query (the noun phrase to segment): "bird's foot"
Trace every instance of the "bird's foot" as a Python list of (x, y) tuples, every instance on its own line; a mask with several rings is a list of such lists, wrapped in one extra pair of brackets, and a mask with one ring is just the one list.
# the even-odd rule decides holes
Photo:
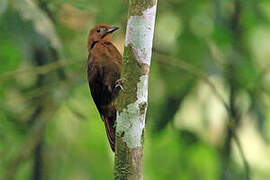
[(125, 79), (123, 78), (119, 79), (115, 82), (115, 88), (119, 88), (124, 91), (123, 85), (123, 81), (125, 81)]

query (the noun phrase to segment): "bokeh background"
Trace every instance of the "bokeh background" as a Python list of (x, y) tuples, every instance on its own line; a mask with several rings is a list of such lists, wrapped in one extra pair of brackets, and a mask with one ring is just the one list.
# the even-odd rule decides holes
[[(269, 143), (270, 113), (270, 0), (160, 0), (158, 4), (149, 87), (149, 101), (144, 146), (144, 162), (143, 175), (145, 180), (243, 180), (248, 179), (263, 180), (270, 179), (270, 147)], [(120, 26), (121, 30), (114, 34), (113, 42), (122, 53), (123, 49), (128, 7), (128, 0), (0, 0), (0, 179), (9, 180), (46, 180), (106, 180), (113, 179), (113, 155), (108, 144), (103, 124), (91, 97), (86, 77), (87, 45), (88, 31), (96, 24), (103, 23)]]

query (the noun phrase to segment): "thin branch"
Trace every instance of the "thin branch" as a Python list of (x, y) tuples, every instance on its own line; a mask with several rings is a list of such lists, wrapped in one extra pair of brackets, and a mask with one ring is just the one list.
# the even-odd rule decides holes
[(243, 161), (244, 167), (246, 174), (246, 179), (249, 180), (250, 180), (250, 170), (248, 162), (246, 158), (242, 147), (239, 139), (236, 133), (237, 132), (233, 132), (233, 137), (239, 150), (240, 154), (241, 157)]
[[(154, 60), (159, 62), (165, 64), (180, 68), (180, 69), (184, 70), (197, 78), (202, 80), (207, 84), (208, 84), (218, 99), (220, 99), (224, 106), (228, 111), (230, 110), (229, 106), (226, 102), (225, 100), (211, 81), (207, 78), (207, 74), (203, 72), (198, 69), (193, 67), (182, 60), (177, 59), (177, 60), (172, 58), (172, 57), (167, 56), (160, 53), (155, 52), (153, 56), (154, 56)], [(37, 75), (41, 74), (45, 74), (51, 71), (55, 70), (59, 68), (63, 68), (68, 66), (79, 62), (84, 62), (81, 60), (69, 60), (67, 61), (59, 61), (48, 64), (41, 66), (35, 67), (31, 67), (23, 68), (7, 73), (0, 77), (0, 81), (4, 81), (8, 79), (23, 75), (24, 74), (29, 74), (29, 73)]]
[[(225, 108), (229, 113), (230, 111), (230, 107), (223, 97), (222, 96), (218, 91), (214, 84), (208, 79), (207, 74), (194, 67), (193, 67), (190, 65), (181, 60), (177, 59), (177, 60), (167, 56), (160, 53), (155, 52), (153, 56), (154, 57), (154, 61), (157, 61), (161, 63), (170, 65), (174, 67), (180, 68), (180, 69), (184, 70), (199, 79), (200, 79), (206, 83), (212, 90), (215, 95), (223, 104)], [(169, 57), (169, 61), (168, 59)]]
[(0, 81), (4, 81), (9, 79), (12, 78), (26, 74), (34, 74), (36, 75), (45, 74), (49, 72), (57, 69), (66, 67), (73, 64), (80, 62), (82, 62), (82, 60), (68, 60), (66, 61), (61, 60), (48, 64), (40, 66), (37, 66), (21, 68), (11, 72), (9, 72), (0, 77)]

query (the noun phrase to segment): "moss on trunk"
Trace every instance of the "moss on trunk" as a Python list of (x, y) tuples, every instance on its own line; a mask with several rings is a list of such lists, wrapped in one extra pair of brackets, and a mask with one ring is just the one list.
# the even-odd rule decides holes
[(156, 3), (157, 0), (130, 0), (129, 14), (129, 18), (131, 16), (141, 16), (143, 15), (143, 11), (145, 11), (147, 9), (152, 7), (152, 6), (156, 5), (157, 1)]
[(129, 15), (124, 53), (122, 65), (122, 71), (121, 75), (123, 90), (121, 91), (117, 100), (116, 140), (115, 163), (115, 180), (142, 180), (142, 162), (143, 150), (142, 146), (143, 142), (143, 135), (145, 123), (145, 117), (147, 108), (148, 86), (148, 76), (151, 57), (152, 41), (153, 37), (156, 8), (156, 0), (130, 0)]
[(128, 104), (134, 103), (137, 99), (137, 94), (136, 96), (137, 88), (137, 84), (139, 81), (141, 75), (140, 70), (141, 72), (141, 65), (138, 61), (134, 52), (130, 44), (126, 47), (125, 48), (124, 53), (122, 66), (123, 68), (121, 75), (122, 83), (124, 90), (125, 91), (121, 91), (119, 97), (125, 97), (123, 98), (118, 98), (117, 104), (117, 108), (118, 112), (122, 112), (122, 111), (125, 107), (126, 109)]

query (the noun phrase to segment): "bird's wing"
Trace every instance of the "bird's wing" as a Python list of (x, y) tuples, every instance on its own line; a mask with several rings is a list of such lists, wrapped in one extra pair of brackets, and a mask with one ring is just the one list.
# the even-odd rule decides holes
[(106, 47), (108, 50), (109, 52), (110, 50), (110, 54), (112, 54), (114, 59), (116, 59), (114, 60), (121, 64), (122, 60), (122, 57), (120, 53), (116, 47), (110, 42), (104, 42)]
[(97, 64), (93, 63), (89, 63), (88, 68), (88, 80), (92, 97), (96, 105), (98, 110), (101, 115), (105, 115), (106, 114), (105, 111), (104, 106), (108, 104), (110, 101), (111, 97), (111, 93), (104, 83), (104, 72), (103, 67)]
[(115, 136), (115, 130), (114, 123), (116, 119), (116, 109), (114, 103), (115, 98), (119, 92), (116, 93), (115, 86), (116, 81), (120, 78), (121, 66), (121, 62), (122, 58), (120, 54), (116, 48), (110, 43), (106, 43), (104, 44), (98, 43), (95, 48), (102, 48), (97, 52), (92, 52), (96, 54), (93, 57), (93, 59), (89, 59), (88, 70), (88, 78), (91, 94), (104, 123), (105, 124), (106, 132), (110, 145), (114, 152)]
[(104, 42), (104, 46), (106, 47), (107, 53), (108, 51), (110, 55), (110, 59), (107, 61), (108, 63), (104, 68), (104, 72), (105, 76), (104, 78), (104, 82), (112, 91), (112, 99), (116, 99), (114, 98), (117, 97), (120, 89), (118, 88), (116, 88), (116, 81), (120, 79), (121, 68), (122, 58), (121, 54), (119, 52), (115, 46), (110, 42)]

